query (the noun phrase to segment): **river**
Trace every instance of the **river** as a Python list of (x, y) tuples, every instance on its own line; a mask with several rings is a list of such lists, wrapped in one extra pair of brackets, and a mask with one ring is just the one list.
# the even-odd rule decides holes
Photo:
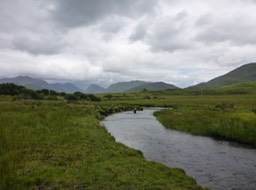
[(252, 149), (243, 147), (223, 141), (219, 141), (206, 137), (195, 136), (168, 129), (162, 126), (153, 115), (157, 108), (148, 108), (135, 114), (132, 112), (123, 112), (106, 117), (102, 123), (115, 139), (129, 147), (142, 151), (145, 158), (154, 161), (164, 164), (169, 167), (176, 167), (184, 169), (187, 174), (195, 178), (200, 185), (215, 190), (225, 190), (229, 189), (236, 190), (256, 190), (256, 149)]

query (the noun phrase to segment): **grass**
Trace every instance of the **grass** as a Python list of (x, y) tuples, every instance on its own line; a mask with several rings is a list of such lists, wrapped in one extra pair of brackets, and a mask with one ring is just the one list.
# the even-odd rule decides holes
[(214, 107), (207, 107), (187, 108), (168, 110), (163, 110), (154, 114), (162, 124), (168, 128), (185, 132), (190, 133), (196, 135), (207, 136), (220, 139), (238, 142), (238, 143), (247, 144), (253, 147), (256, 147), (256, 116), (254, 112), (246, 109), (243, 106), (242, 109), (238, 109), (230, 107), (224, 108), (219, 108), (219, 104)]
[[(121, 144), (116, 142), (104, 128), (100, 126), (97, 118), (99, 115), (98, 109), (104, 106), (110, 105), (110, 101), (100, 104), (84, 102), (76, 103), (65, 103), (57, 101), (13, 101), (3, 96), (0, 101), (0, 189), (111, 189), (201, 189), (196, 183), (194, 179), (187, 176), (183, 170), (179, 169), (171, 169), (157, 163), (146, 161), (140, 151), (130, 149)], [(117, 103), (112, 102), (116, 107)]]
[(173, 110), (164, 110), (156, 114), (158, 119), (167, 127), (195, 134), (216, 137), (249, 144), (255, 147), (256, 137), (256, 99), (254, 94), (234, 95), (206, 95), (202, 93), (197, 94), (190, 91), (187, 95), (178, 91), (167, 91), (165, 92), (117, 93), (110, 96), (101, 94), (102, 102), (86, 102), (88, 101), (65, 103), (61, 101), (50, 101), (14, 100), (7, 96), (0, 97), (0, 189), (131, 189), (201, 189), (192, 178), (187, 176), (182, 169), (171, 169), (157, 163), (146, 161), (141, 152), (130, 149), (115, 141), (105, 129), (99, 125), (99, 119), (110, 114), (135, 107), (150, 106), (173, 107)]
[(249, 82), (244, 82), (235, 84), (220, 88), (218, 91), (224, 93), (229, 94), (227, 93), (232, 94), (256, 94), (256, 81), (251, 81)]
[(169, 128), (193, 134), (195, 135), (208, 136), (225, 140), (232, 141), (256, 147), (256, 98), (255, 94), (216, 94), (216, 92), (210, 95), (206, 94), (206, 91), (195, 90), (171, 90), (163, 92), (148, 92), (120, 94), (113, 94), (111, 99), (109, 99), (102, 97), (104, 103), (118, 104), (123, 103), (144, 106), (172, 107), (172, 110), (165, 110), (158, 113), (156, 115), (159, 121), (165, 126)]

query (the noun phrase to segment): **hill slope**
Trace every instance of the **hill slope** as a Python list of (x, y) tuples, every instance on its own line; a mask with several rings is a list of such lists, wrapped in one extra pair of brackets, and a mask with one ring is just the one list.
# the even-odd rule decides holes
[(132, 88), (127, 91), (132, 92), (142, 91), (146, 89), (146, 90), (153, 91), (158, 91), (170, 89), (177, 89), (179, 88), (171, 84), (169, 84), (162, 82), (151, 82), (149, 83), (143, 84), (139, 86)]
[(85, 91), (85, 93), (89, 93), (94, 94), (103, 93), (107, 90), (106, 89), (100, 86), (95, 84), (91, 84)]
[(146, 84), (146, 82), (144, 81), (131, 81), (129, 82), (119, 82), (111, 85), (107, 88), (106, 92), (114, 93), (123, 92), (127, 91), (131, 89), (141, 85)]
[(76, 86), (71, 83), (55, 83), (51, 84), (48, 84), (49, 87), (47, 88), (53, 90), (60, 92), (73, 93), (78, 91), (82, 92), (80, 91), (83, 91)]
[(256, 81), (256, 63), (249, 63), (251, 64), (246, 64), (226, 74), (219, 77), (213, 79), (205, 83), (202, 83), (192, 87), (193, 88), (219, 88), (230, 85), (238, 83), (253, 81)]
[(34, 89), (38, 90), (36, 89), (42, 89), (48, 87), (48, 83), (45, 81), (40, 79), (36, 79), (26, 76), (18, 76), (20, 77), (10, 78), (6, 78), (0, 79), (0, 84), (5, 83), (12, 83), (18, 85), (24, 86), (28, 88)]
[(245, 82), (234, 84), (220, 88), (221, 89), (217, 89), (221, 92), (231, 94), (256, 94), (256, 81), (252, 81), (248, 82)]

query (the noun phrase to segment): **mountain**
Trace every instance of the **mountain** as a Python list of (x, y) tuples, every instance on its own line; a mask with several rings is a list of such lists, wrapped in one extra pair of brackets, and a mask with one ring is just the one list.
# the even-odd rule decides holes
[(144, 89), (151, 91), (158, 91), (170, 89), (177, 89), (179, 88), (171, 84), (169, 84), (162, 82), (148, 82), (148, 83), (140, 85), (136, 87), (132, 88), (127, 91), (132, 92), (136, 92), (146, 90)]
[(124, 82), (120, 82), (110, 85), (106, 90), (106, 92), (112, 93), (125, 92), (131, 89), (139, 86), (142, 85), (146, 84), (146, 82), (145, 81), (141, 81), (135, 80), (137, 81)]
[(17, 85), (25, 86), (25, 87), (38, 90), (38, 89), (42, 89), (47, 87), (48, 85), (49, 84), (45, 81), (40, 79), (34, 79), (30, 77), (26, 76), (18, 76), (20, 77), (10, 78), (6, 78), (0, 79), (0, 83), (2, 84), (3, 83), (13, 83)]
[(96, 94), (103, 93), (107, 90), (106, 89), (100, 86), (95, 84), (91, 84), (85, 91), (85, 93)]
[(136, 81), (131, 81), (129, 82), (120, 82), (113, 84), (108, 88), (107, 88), (106, 92), (112, 93), (125, 92), (137, 92), (145, 90), (145, 89), (151, 91), (158, 91), (170, 89), (175, 89), (179, 88), (173, 85), (162, 82), (154, 82)]
[(13, 83), (17, 85), (25, 86), (26, 88), (35, 89), (33, 90), (47, 89), (54, 90), (58, 92), (62, 92), (71, 93), (78, 91), (81, 91), (81, 89), (70, 83), (64, 83), (66, 84), (58, 83), (50, 84), (45, 81), (41, 79), (32, 78), (27, 76), (18, 76), (20, 77), (10, 78), (6, 78), (0, 79), (0, 84), (5, 83)]
[(54, 83), (52, 84), (48, 84), (49, 87), (47, 89), (55, 90), (56, 91), (61, 92), (72, 93), (80, 91), (80, 92), (83, 91), (76, 86), (71, 83)]
[(220, 88), (226, 86), (227, 86), (238, 83), (253, 81), (256, 81), (256, 63), (248, 63), (250, 64), (246, 64), (228, 73), (219, 77), (213, 79), (205, 83), (201, 83), (197, 85), (188, 88), (197, 88), (201, 89), (206, 88)]

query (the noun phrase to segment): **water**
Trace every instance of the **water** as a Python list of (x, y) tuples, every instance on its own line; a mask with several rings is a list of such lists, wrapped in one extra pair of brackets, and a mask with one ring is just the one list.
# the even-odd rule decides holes
[(200, 185), (218, 190), (225, 190), (229, 189), (234, 190), (256, 190), (256, 149), (251, 149), (228, 144), (230, 143), (221, 141), (217, 141), (210, 138), (194, 136), (164, 128), (155, 118), (152, 113), (157, 109), (145, 109), (145, 110), (136, 114), (132, 112), (126, 112), (120, 113), (107, 117), (102, 123), (113, 136), (115, 137), (116, 141), (120, 142), (132, 148), (142, 151), (146, 159), (162, 163), (170, 167), (176, 167), (184, 169), (188, 175), (193, 176)]

